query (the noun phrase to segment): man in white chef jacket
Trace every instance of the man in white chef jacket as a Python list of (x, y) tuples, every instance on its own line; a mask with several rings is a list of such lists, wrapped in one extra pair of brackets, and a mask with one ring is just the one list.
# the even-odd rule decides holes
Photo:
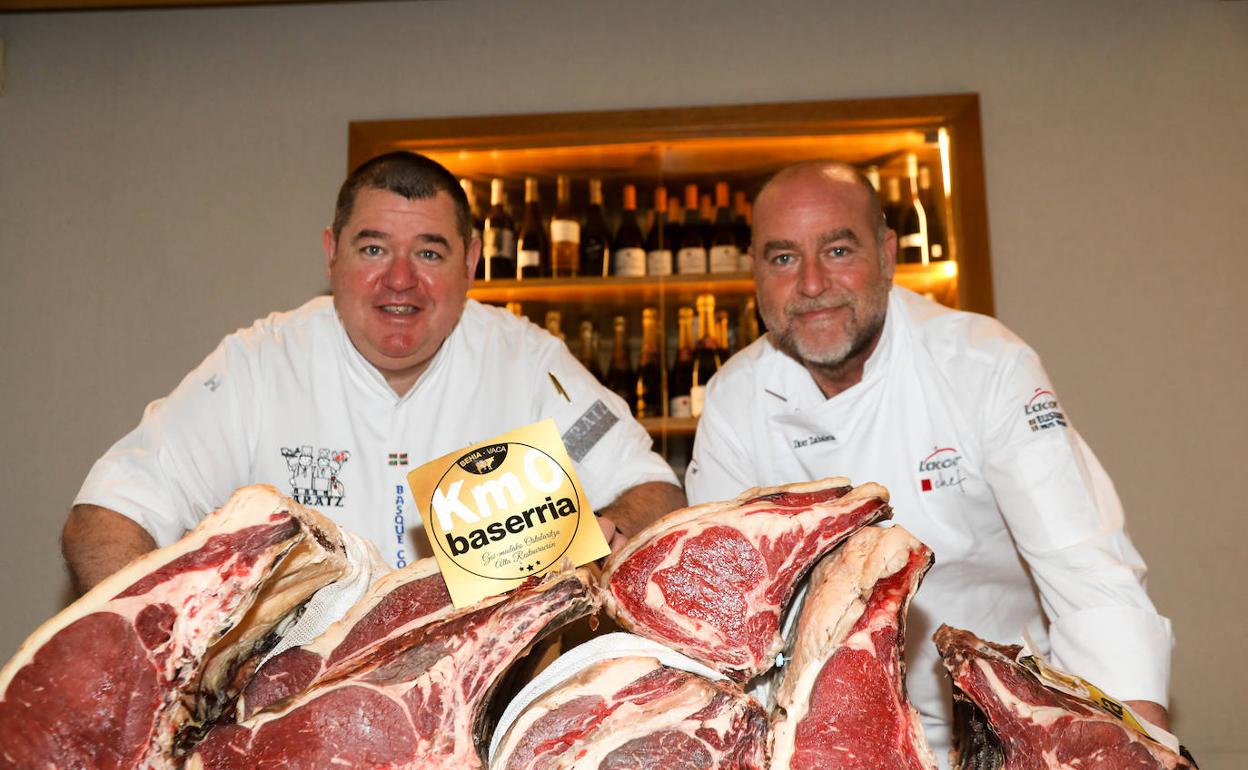
[(413, 153), (393, 153), (367, 162), (349, 176), (339, 192), (334, 219), (323, 238), (333, 296), (317, 298), (290, 312), (273, 314), (230, 336), (168, 396), (149, 405), (139, 425), (96, 462), (78, 495), (63, 532), (63, 552), (81, 590), (89, 588), (139, 554), (174, 541), (242, 485), (268, 483), (373, 542), (391, 567), (403, 567), (430, 552), (405, 477), (412, 468), (467, 445), (546, 418), (554, 418), (609, 542), (617, 548), (627, 536), (686, 501), (675, 476), (623, 402), (594, 379), (559, 340), (525, 320), (467, 299), (482, 243), (472, 236), (468, 203), (457, 179), (438, 163)]
[(783, 169), (759, 192), (754, 209), (752, 256), (759, 308), (769, 332), (730, 360), (710, 382), (685, 485), (691, 504), (733, 497), (748, 487), (842, 475), (887, 486), (895, 519), (933, 549), (936, 560), (911, 605), (907, 627), (908, 687), (933, 748), (944, 763), (950, 740), (950, 689), (930, 636), (943, 622), (997, 642), (1020, 642), (1024, 627), (1063, 666), (1129, 703), (1147, 718), (1164, 727), (1172, 635), (1169, 620), (1158, 615), (1144, 589), (1145, 565), (1124, 532), (1123, 513), (1111, 480), (1067, 418), (1035, 352), (994, 319), (949, 309), (893, 284), (897, 235), (886, 227), (872, 186), (848, 166), (812, 163)]

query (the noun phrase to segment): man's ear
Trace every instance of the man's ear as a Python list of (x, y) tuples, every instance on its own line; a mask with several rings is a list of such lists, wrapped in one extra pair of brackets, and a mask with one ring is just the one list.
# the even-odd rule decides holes
[(480, 238), (472, 237), (468, 243), (466, 258), (467, 275), (469, 288), (471, 288), (476, 272), (476, 267), (481, 257), (482, 249), (482, 243)]
[(327, 226), (323, 231), (322, 240), (323, 249), (325, 253), (327, 274), (332, 266), (336, 249), (336, 239), (332, 231), (332, 227)]

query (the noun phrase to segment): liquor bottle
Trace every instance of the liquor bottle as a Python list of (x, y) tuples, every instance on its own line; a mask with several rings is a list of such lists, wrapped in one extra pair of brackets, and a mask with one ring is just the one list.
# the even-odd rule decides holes
[(755, 297), (751, 296), (746, 299), (741, 312), (738, 327), (738, 350), (743, 349), (753, 343), (760, 335), (760, 331)]
[(733, 349), (730, 342), (729, 327), (729, 311), (721, 309), (716, 311), (715, 319), (717, 348), (725, 360), (732, 355)]
[(668, 377), (669, 401), (669, 416), (676, 418), (687, 418), (692, 416), (691, 403), (691, 390), (693, 382), (693, 362), (694, 358), (693, 343), (694, 309), (686, 306), (678, 309), (678, 347), (676, 358)]
[(549, 276), (549, 251), (539, 202), (538, 183), (534, 177), (525, 178), (525, 212), (517, 247), (517, 279), (529, 279)]
[(562, 330), (562, 315), (560, 310), (548, 310), (545, 316), (545, 328), (551, 335), (561, 340), (565, 340), (565, 336)]
[(703, 240), (709, 250), (714, 227), (715, 207), (710, 194), (706, 193), (701, 195), (699, 199), (698, 218), (698, 223), (701, 229)]
[(908, 194), (903, 197), (903, 210), (900, 227), (898, 231), (898, 261), (904, 263), (928, 264), (930, 260), (926, 212), (918, 194), (918, 181), (917, 156), (912, 153), (906, 156), (908, 184), (904, 186)]
[(739, 251), (729, 206), (729, 185), (725, 182), (718, 182), (715, 189), (716, 206), (714, 223), (712, 228), (708, 259), (711, 273), (732, 273), (739, 269)]
[(920, 165), (919, 170), (919, 196), (927, 218), (929, 251), (930, 259), (934, 261), (946, 258), (946, 237), (940, 208), (936, 202), (935, 194), (932, 189), (930, 168), (926, 165)]
[[(479, 204), (477, 200), (473, 183), (470, 179), (460, 178), (460, 184), (468, 201), (470, 216), (472, 223), (472, 239), (481, 241), (483, 234), (484, 222), (480, 212)], [(478, 259), (474, 277), (478, 279), (485, 279), (485, 259)]]
[(610, 250), (609, 234), (602, 209), (602, 185), (600, 179), (589, 179), (589, 204), (585, 212), (584, 224), (581, 231), (580, 248), (580, 274), (587, 276), (605, 276), (609, 274), (610, 263), (608, 257)]
[(662, 369), (660, 361), (660, 333), (656, 308), (644, 308), (642, 314), (642, 344), (636, 381), (634, 412), (637, 417), (660, 417), (663, 412), (662, 381)]
[(504, 305), (506, 310), (519, 318), (525, 318), (523, 311), (522, 303), (516, 302), (508, 302)]
[(702, 411), (706, 384), (717, 371), (721, 363), (720, 353), (716, 339), (715, 320), (715, 297), (710, 294), (703, 294), (696, 298), (698, 329), (694, 353), (690, 399), (692, 416), (699, 417)]
[(611, 364), (606, 375), (604, 384), (612, 391), (621, 397), (629, 406), (631, 410), (635, 408), (636, 373), (631, 369), (627, 335), (627, 322), (624, 315), (616, 315), (613, 322), (614, 338), (614, 347)]
[(599, 382), (603, 381), (603, 374), (597, 360), (595, 335), (592, 320), (583, 320), (580, 326), (580, 343), (577, 357), (580, 362)]
[(679, 234), (679, 227), (669, 217), (669, 204), (666, 187), (659, 186), (655, 189), (654, 200), (654, 223), (649, 232), (647, 244), (647, 259), (646, 270), (649, 275), (670, 275), (672, 272), (674, 243)]
[(734, 195), (734, 211), (733, 228), (735, 240), (738, 250), (738, 269), (743, 272), (747, 272), (753, 268), (749, 253), (751, 246), (751, 229), (749, 221), (749, 204), (743, 191), (736, 191)]
[(567, 176), (558, 176), (557, 181), (557, 204), (550, 224), (551, 260), (551, 274), (555, 277), (571, 277), (579, 274), (581, 229), (580, 222), (571, 204), (570, 181)]
[(698, 194), (696, 185), (690, 184), (685, 187), (685, 220), (681, 230), (681, 237), (677, 254), (677, 269), (680, 274), (703, 274), (707, 272), (707, 250), (697, 218), (698, 206)]
[(621, 276), (644, 276), (646, 272), (647, 253), (636, 213), (636, 189), (634, 185), (628, 184), (623, 187), (623, 209), (620, 222), (614, 243), (612, 273)]
[(486, 262), (484, 280), (514, 278), (516, 273), (515, 250), (516, 244), (514, 223), (507, 209), (507, 198), (503, 180), (495, 177), (491, 184), (491, 209), (484, 223), (482, 260)]
[(886, 226), (900, 233), (901, 217), (903, 212), (902, 207), (901, 180), (897, 177), (887, 177), (884, 182), (885, 195), (882, 204), (882, 210)]

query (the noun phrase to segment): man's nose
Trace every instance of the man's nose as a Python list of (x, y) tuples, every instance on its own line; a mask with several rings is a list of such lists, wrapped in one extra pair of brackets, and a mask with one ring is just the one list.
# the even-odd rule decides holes
[(397, 254), (391, 260), (383, 277), (384, 284), (389, 290), (400, 291), (409, 289), (416, 285), (418, 276), (411, 259)]
[(804, 295), (813, 297), (822, 294), (827, 288), (827, 278), (820, 260), (816, 258), (803, 258), (799, 264), (798, 287), (799, 291)]

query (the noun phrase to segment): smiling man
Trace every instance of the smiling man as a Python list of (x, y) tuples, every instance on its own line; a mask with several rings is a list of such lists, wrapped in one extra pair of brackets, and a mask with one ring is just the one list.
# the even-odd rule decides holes
[(686, 482), (691, 504), (731, 497), (746, 488), (840, 475), (887, 486), (897, 521), (934, 549), (935, 562), (912, 603), (907, 627), (908, 690), (923, 720), (929, 740), (943, 764), (950, 737), (950, 694), (931, 637), (939, 623), (949, 623), (995, 641), (1020, 643), (1024, 627), (1065, 667), (1136, 707), (1146, 717), (1164, 726), (1172, 636), (1169, 621), (1157, 614), (1143, 587), (1145, 565), (1124, 532), (1123, 513), (1111, 481), (1066, 416), (1035, 353), (995, 319), (945, 308), (893, 284), (897, 235), (886, 226), (873, 188), (851, 166), (811, 162), (780, 171), (756, 197), (751, 251), (759, 308), (769, 332), (730, 360), (710, 382)]
[(146, 550), (173, 542), (242, 485), (266, 482), (373, 542), (390, 566), (401, 567), (430, 552), (405, 477), (412, 468), (467, 445), (549, 417), (556, 421), (602, 528), (613, 547), (655, 518), (685, 503), (669, 465), (651, 450), (651, 438), (631, 416), (627, 405), (598, 383), (555, 337), (510, 313), (466, 299), (482, 244), (472, 237), (468, 202), (456, 179), (442, 166), (420, 155), (398, 152), (370, 160), (350, 175), (339, 191), (333, 222), (322, 237), (333, 297), (319, 297), (292, 311), (272, 315), (230, 336), (168, 396), (149, 405), (140, 424), (97, 461), (78, 495), (63, 532), (63, 551), (80, 590), (85, 590)]

